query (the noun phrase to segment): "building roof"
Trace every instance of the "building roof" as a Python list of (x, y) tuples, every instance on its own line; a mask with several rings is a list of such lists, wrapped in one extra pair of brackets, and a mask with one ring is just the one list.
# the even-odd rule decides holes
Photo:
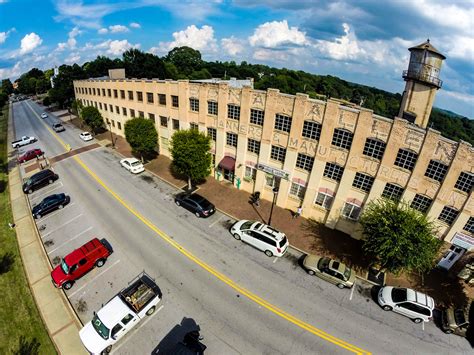
[(427, 41), (423, 43), (413, 47), (409, 48), (409, 51), (416, 50), (427, 50), (431, 52), (435, 53), (442, 57), (442, 59), (446, 59), (446, 57), (441, 53), (431, 44), (429, 39), (427, 39)]
[(217, 84), (222, 83), (227, 83), (230, 87), (237, 88), (242, 88), (245, 86), (249, 86), (253, 89), (253, 79), (251, 79), (239, 80), (233, 77), (232, 77), (228, 80), (226, 80), (218, 78), (207, 79), (197, 80), (190, 80), (190, 82), (209, 83)]

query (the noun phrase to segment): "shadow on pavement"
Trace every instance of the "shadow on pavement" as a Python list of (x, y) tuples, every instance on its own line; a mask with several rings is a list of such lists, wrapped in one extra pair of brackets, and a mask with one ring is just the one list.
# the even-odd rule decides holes
[[(182, 347), (186, 348), (183, 343), (188, 343), (188, 339), (190, 334), (197, 334), (197, 338), (199, 338), (199, 334), (200, 328), (198, 324), (192, 318), (188, 318), (184, 317), (181, 322), (181, 324), (179, 324), (174, 327), (168, 333), (151, 352), (152, 355), (172, 354), (187, 353), (182, 351)], [(190, 352), (196, 354), (200, 354), (204, 352), (205, 346), (203, 346), (202, 352)], [(198, 342), (199, 339), (193, 339)]]

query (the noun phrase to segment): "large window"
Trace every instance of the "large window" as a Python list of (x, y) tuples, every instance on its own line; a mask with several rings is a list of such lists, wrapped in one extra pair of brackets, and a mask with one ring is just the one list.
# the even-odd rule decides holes
[(274, 129), (279, 130), (285, 132), (290, 132), (291, 126), (292, 118), (284, 115), (278, 114), (277, 115), (276, 113)]
[(245, 178), (250, 179), (254, 181), (256, 180), (257, 169), (251, 166), (246, 166), (245, 169)]
[(474, 217), (471, 216), (468, 220), (464, 227), (463, 228), (464, 230), (469, 232), (473, 234), (474, 234)]
[[(108, 98), (109, 97), (113, 96), (112, 95), (112, 90), (111, 89), (107, 89)], [(88, 90), (90, 91), (90, 89)], [(90, 94), (90, 92), (88, 93)]]
[(264, 110), (252, 109), (250, 111), (250, 123), (258, 125), (263, 126), (264, 118)]
[(301, 200), (303, 200), (305, 194), (306, 188), (304, 185), (294, 182), (292, 182), (289, 193), (294, 196), (300, 199)]
[(235, 105), (231, 104), (228, 104), (227, 107), (227, 116), (229, 119), (240, 120), (240, 106)]
[(119, 106), (115, 106), (116, 112), (118, 114), (120, 114), (120, 110)]
[(226, 132), (226, 144), (229, 146), (237, 147), (237, 142), (238, 138), (237, 134), (228, 132), (227, 134)]
[(398, 166), (405, 169), (412, 171), (414, 167), (417, 160), (418, 154), (410, 150), (401, 148), (403, 149), (399, 149), (394, 165)]
[(174, 95), (171, 95), (172, 103), (172, 107), (178, 108), (179, 106), (179, 97)]
[(195, 112), (199, 112), (199, 99), (193, 98), (191, 98), (189, 99), (190, 103), (190, 110)]
[(163, 127), (168, 127), (168, 118), (165, 116), (160, 116), (160, 125)]
[(284, 162), (286, 155), (286, 149), (281, 147), (271, 145), (271, 159), (276, 160), (282, 162)]
[(118, 90), (116, 89), (113, 90), (114, 94), (114, 98), (118, 98)]
[(342, 179), (343, 171), (344, 173), (344, 168), (337, 164), (327, 162), (325, 166), (324, 172), (323, 175), (328, 178), (336, 181), (340, 181)]
[(133, 91), (128, 91), (128, 98), (129, 100), (133, 100), (134, 99), (133, 95)]
[(207, 135), (214, 141), (216, 141), (216, 129), (214, 128), (208, 127), (207, 130)]
[(372, 138), (367, 138), (365, 144), (363, 152), (363, 154), (367, 156), (372, 157), (379, 160), (382, 159), (386, 147), (386, 143), (378, 139)]
[(425, 196), (418, 194), (416, 194), (410, 206), (415, 209), (423, 213), (427, 212), (432, 203), (432, 199), (429, 198)]
[(120, 95), (121, 99), (125, 99), (125, 90), (120, 90)]
[(218, 115), (218, 103), (215, 101), (208, 101), (208, 114), (211, 115)]
[(158, 96), (158, 101), (159, 105), (165, 106), (166, 104), (166, 95), (164, 94), (157, 94)]
[(347, 130), (343, 129), (336, 128), (333, 135), (332, 142), (331, 144), (335, 146), (340, 147), (344, 149), (350, 149), (352, 143), (353, 137), (353, 133)]
[(191, 122), (190, 125), (190, 129), (193, 130), (198, 130), (199, 128), (198, 124), (193, 122)]
[(366, 192), (369, 192), (372, 186), (374, 181), (374, 177), (371, 176), (363, 173), (357, 172), (354, 178), (352, 185), (354, 187), (362, 190)]
[(404, 189), (398, 185), (389, 183), (387, 183), (382, 193), (382, 196), (389, 199), (397, 201), (401, 199)]
[(454, 187), (465, 192), (469, 193), (472, 189), (474, 181), (474, 176), (472, 173), (466, 172), (461, 172), (456, 183)]
[(323, 207), (323, 208), (328, 210), (331, 206), (333, 201), (333, 195), (330, 194), (326, 192), (318, 192), (318, 193), (315, 200), (315, 204), (316, 204)]
[(344, 205), (342, 212), (342, 215), (347, 218), (355, 221), (359, 219), (359, 216), (361, 211), (361, 207), (355, 204), (350, 202), (346, 202)]
[(303, 169), (309, 172), (311, 172), (313, 165), (314, 161), (314, 157), (310, 157), (310, 156), (304, 154), (298, 153), (296, 164), (296, 167)]
[(104, 96), (106, 96), (106, 91), (104, 87), (102, 90), (102, 96), (106, 97)]
[(260, 141), (259, 141), (252, 139), (249, 138), (248, 141), (248, 145), (247, 149), (248, 151), (253, 153), (258, 154), (260, 153)]
[(137, 92), (137, 99), (139, 102), (143, 102), (143, 93), (141, 92)]
[(427, 169), (425, 173), (425, 177), (426, 176), (440, 182), (443, 180), (446, 174), (448, 169), (448, 165), (436, 160), (430, 160), (430, 162)]
[(144, 118), (144, 112), (142, 111), (138, 111), (138, 115), (140, 118)]
[(147, 103), (152, 104), (154, 103), (154, 97), (153, 93), (148, 92), (146, 93), (147, 97)]
[(173, 130), (178, 130), (180, 129), (179, 120), (177, 119), (172, 119), (172, 126)]
[(452, 224), (457, 217), (459, 213), (459, 211), (453, 207), (445, 206), (438, 217), (438, 219), (448, 224), (448, 225), (452, 225)]
[(122, 112), (123, 116), (127, 116), (127, 109), (124, 107), (122, 107)]
[(131, 109), (130, 109), (130, 115), (133, 119), (135, 116), (135, 110)]
[(151, 113), (148, 113), (148, 115), (149, 119), (153, 121), (155, 124), (155, 115)]
[(321, 124), (317, 122), (311, 121), (304, 121), (303, 129), (302, 131), (302, 135), (303, 137), (315, 140), (319, 140), (321, 132)]

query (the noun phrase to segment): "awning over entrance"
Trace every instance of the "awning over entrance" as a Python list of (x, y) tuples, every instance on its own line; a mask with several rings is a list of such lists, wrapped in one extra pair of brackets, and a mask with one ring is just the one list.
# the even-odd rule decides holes
[(225, 156), (220, 162), (218, 165), (222, 168), (227, 170), (234, 171), (235, 171), (235, 164), (236, 160), (234, 158), (227, 156)]

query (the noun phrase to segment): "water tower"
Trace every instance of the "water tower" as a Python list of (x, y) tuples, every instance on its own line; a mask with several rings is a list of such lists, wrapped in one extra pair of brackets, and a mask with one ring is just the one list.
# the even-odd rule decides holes
[(443, 60), (447, 58), (430, 44), (429, 38), (427, 41), (417, 46), (409, 48), (410, 53), (410, 60), (408, 70), (403, 71), (403, 77), (406, 83), (398, 116), (404, 118), (413, 123), (426, 129), (437, 90), (441, 88), (442, 82), (439, 77), (441, 67)]

